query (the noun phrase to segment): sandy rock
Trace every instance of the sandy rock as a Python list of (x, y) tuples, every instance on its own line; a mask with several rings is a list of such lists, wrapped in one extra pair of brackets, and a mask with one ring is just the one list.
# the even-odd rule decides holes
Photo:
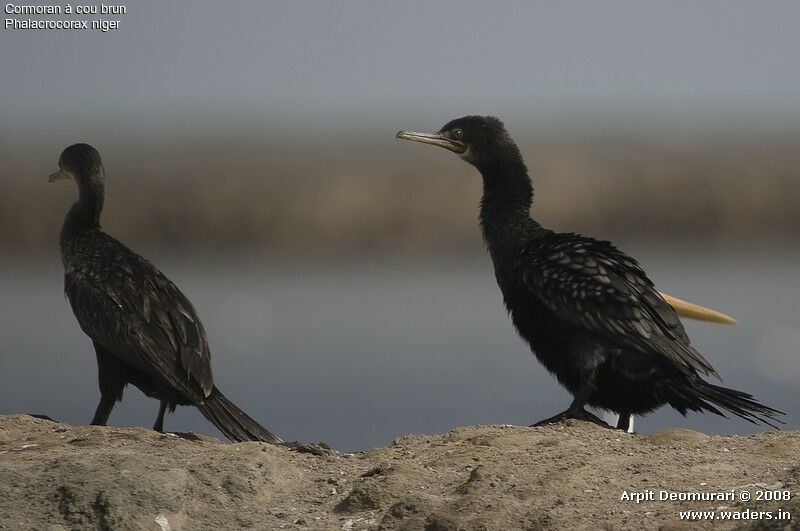
[[(490, 529), (795, 529), (800, 523), (800, 431), (769, 432), (751, 436), (714, 437), (676, 428), (644, 438), (577, 422), (538, 428), (487, 426), (461, 428), (440, 436), (405, 436), (384, 447), (349, 456), (319, 445), (287, 447), (258, 443), (227, 444), (206, 436), (159, 434), (147, 429), (76, 427), (22, 415), (0, 417), (0, 529), (151, 529), (157, 531), (192, 529), (322, 529), (343, 530), (386, 529), (467, 530)], [(679, 511), (775, 511), (779, 508), (794, 515), (793, 520), (680, 521)], [(623, 499), (623, 493), (643, 493), (649, 490), (681, 493), (734, 492), (732, 501), (634, 501)], [(792, 500), (742, 502), (741, 491), (791, 491)]]

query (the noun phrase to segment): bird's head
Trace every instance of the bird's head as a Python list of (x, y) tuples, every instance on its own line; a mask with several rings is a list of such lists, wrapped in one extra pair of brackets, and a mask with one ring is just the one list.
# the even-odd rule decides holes
[(102, 179), (104, 174), (103, 167), (99, 152), (95, 148), (88, 144), (82, 143), (77, 143), (68, 147), (62, 152), (58, 162), (59, 170), (49, 175), (49, 182), (52, 183), (59, 180), (72, 179), (78, 181), (85, 179)]
[(396, 138), (434, 145), (445, 148), (457, 154), (463, 159), (480, 169), (506, 163), (522, 163), (521, 155), (516, 145), (507, 132), (502, 121), (492, 116), (467, 116), (450, 121), (446, 124), (436, 133), (424, 133), (409, 131), (400, 131), (396, 134)]

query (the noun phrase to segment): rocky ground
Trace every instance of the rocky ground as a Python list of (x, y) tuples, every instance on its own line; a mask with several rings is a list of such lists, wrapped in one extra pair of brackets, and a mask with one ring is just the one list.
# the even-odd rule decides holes
[[(283, 528), (352, 530), (371, 529), (681, 529), (686, 528), (799, 529), (800, 521), (800, 431), (773, 431), (752, 436), (717, 437), (677, 428), (644, 438), (577, 422), (538, 428), (499, 426), (465, 427), (443, 435), (410, 435), (364, 453), (345, 454), (317, 445), (290, 448), (258, 443), (227, 444), (205, 436), (159, 434), (147, 429), (76, 427), (22, 415), (0, 417), (0, 529), (192, 529)], [(681, 493), (733, 492), (734, 501), (658, 501), (660, 489)], [(680, 521), (679, 511), (725, 511), (751, 511), (745, 519)], [(777, 492), (792, 492), (789, 500), (757, 501), (758, 491)], [(622, 499), (625, 492), (644, 493), (652, 489), (656, 500), (638, 502)], [(767, 511), (772, 520), (753, 518), (753, 511)], [(779, 509), (792, 515), (792, 520), (777, 520)], [(750, 502), (741, 501), (743, 491), (753, 495)]]

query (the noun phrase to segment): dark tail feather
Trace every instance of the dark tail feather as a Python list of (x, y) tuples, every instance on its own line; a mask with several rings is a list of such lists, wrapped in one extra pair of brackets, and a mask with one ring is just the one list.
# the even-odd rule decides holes
[(754, 424), (762, 423), (777, 429), (777, 424), (786, 424), (775, 417), (786, 414), (785, 413), (759, 403), (748, 393), (711, 384), (698, 378), (695, 385), (672, 390), (684, 401), (684, 408), (676, 408), (680, 410), (690, 409), (696, 411), (708, 411), (724, 417), (726, 416), (718, 407)]
[(218, 389), (214, 388), (210, 396), (201, 404), (196, 405), (200, 412), (229, 439), (236, 442), (253, 441), (258, 441), (274, 443), (281, 443), (282, 440), (263, 427), (257, 422), (241, 410), (232, 402), (225, 397)]

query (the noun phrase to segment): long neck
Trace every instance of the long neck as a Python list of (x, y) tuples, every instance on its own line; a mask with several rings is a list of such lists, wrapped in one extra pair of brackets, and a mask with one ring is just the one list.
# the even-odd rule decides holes
[(477, 165), (483, 177), (483, 195), (480, 211), (480, 220), (484, 238), (495, 262), (509, 260), (511, 255), (515, 254), (521, 244), (534, 232), (541, 228), (529, 215), (533, 199), (533, 189), (530, 177), (520, 155), (516, 152), (514, 156), (483, 164)]
[(102, 211), (104, 199), (104, 181), (102, 173), (97, 175), (76, 176), (79, 192), (79, 199), (72, 207), (66, 217), (62, 230), (62, 236), (76, 234), (95, 229), (100, 227), (100, 216)]

